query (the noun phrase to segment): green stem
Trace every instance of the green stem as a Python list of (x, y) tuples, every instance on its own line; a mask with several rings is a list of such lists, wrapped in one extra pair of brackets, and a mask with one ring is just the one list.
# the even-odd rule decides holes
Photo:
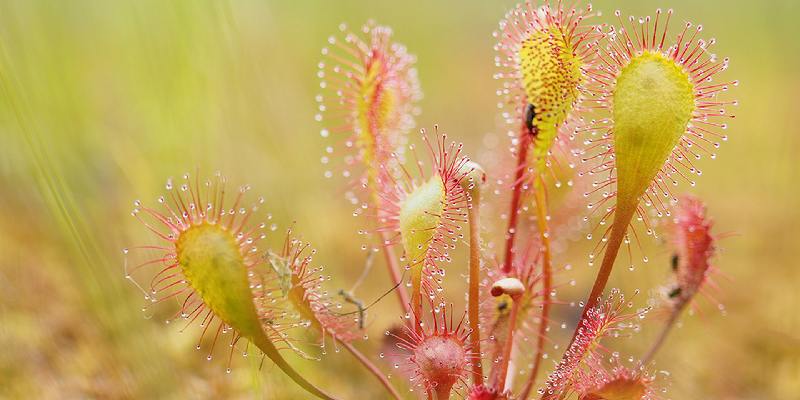
[(320, 389), (308, 381), (291, 366), (280, 354), (272, 342), (267, 338), (265, 334), (261, 333), (250, 338), (257, 347), (277, 366), (290, 378), (297, 384), (305, 390), (321, 399), (330, 400), (335, 400), (335, 398)]

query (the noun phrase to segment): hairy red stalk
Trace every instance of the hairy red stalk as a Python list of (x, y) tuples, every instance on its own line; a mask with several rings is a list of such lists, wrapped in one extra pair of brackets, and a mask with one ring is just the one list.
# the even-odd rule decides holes
[(399, 266), (392, 247), (391, 242), (388, 237), (388, 232), (382, 231), (380, 233), (381, 247), (386, 260), (387, 267), (393, 284), (396, 286), (395, 291), (397, 293), (398, 299), (405, 313), (409, 315), (411, 314), (409, 297), (406, 289), (402, 282), (400, 270)]
[(399, 400), (402, 398), (400, 395), (380, 369), (376, 366), (350, 343), (346, 342), (342, 342), (342, 345), (365, 367), (378, 379), (386, 390), (390, 393), (392, 397)]
[(535, 195), (537, 212), (538, 226), (542, 247), (543, 264), (542, 269), (543, 297), (540, 323), (536, 347), (536, 352), (531, 373), (520, 395), (520, 399), (526, 399), (531, 391), (539, 370), (543, 356), (544, 346), (548, 325), (551, 300), (552, 284), (552, 258), (550, 244), (549, 230), (547, 216), (548, 216), (547, 195), (544, 189), (544, 183), (541, 175), (537, 173), (535, 184)]
[(521, 126), (520, 135), (518, 139), (518, 155), (513, 185), (510, 207), (508, 228), (506, 234), (505, 256), (502, 271), (507, 274), (511, 272), (512, 267), (514, 243), (516, 235), (517, 228), (519, 207), (522, 195), (523, 179), (527, 162), (527, 156), (529, 149), (530, 139), (530, 131), (523, 119)]
[(472, 361), (472, 366), (473, 384), (478, 385), (483, 384), (483, 373), (481, 359), (481, 353), (479, 321), (480, 317), (479, 313), (480, 265), (480, 194), (476, 193), (472, 198), (472, 203), (468, 210), (470, 245), (469, 276), (469, 288), (468, 307), (469, 323), (471, 331), (470, 336), (470, 341), (471, 351), (477, 356)]

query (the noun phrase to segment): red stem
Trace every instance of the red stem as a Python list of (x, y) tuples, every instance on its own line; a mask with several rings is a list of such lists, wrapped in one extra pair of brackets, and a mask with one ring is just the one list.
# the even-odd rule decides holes
[(511, 271), (512, 266), (514, 242), (517, 231), (519, 208), (522, 192), (523, 180), (527, 159), (528, 150), (530, 141), (530, 131), (523, 119), (521, 127), (520, 135), (518, 139), (518, 155), (514, 178), (510, 207), (508, 228), (506, 232), (505, 259), (502, 267), (502, 271), (507, 274)]
[(378, 379), (387, 391), (391, 394), (394, 399), (400, 400), (401, 396), (388, 380), (381, 370), (376, 366), (360, 352), (350, 343), (345, 342), (341, 342), (342, 345), (363, 365)]

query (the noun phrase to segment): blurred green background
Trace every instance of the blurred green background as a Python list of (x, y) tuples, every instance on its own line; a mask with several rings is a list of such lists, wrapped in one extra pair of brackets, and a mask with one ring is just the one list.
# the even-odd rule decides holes
[[(371, 17), (394, 28), (397, 39), (419, 57), (418, 68), (425, 96), (418, 126), (438, 124), (452, 137), (465, 141), (468, 153), (481, 154), (485, 143), (498, 143), (495, 151), (506, 151), (506, 140), (497, 117), (491, 32), (513, 1), (240, 1), (3, 1), (0, 7), (0, 398), (306, 398), (269, 364), (259, 371), (257, 361), (234, 360), (234, 373), (226, 375), (223, 361), (208, 362), (194, 349), (195, 333), (181, 335), (158, 318), (146, 319), (140, 311), (144, 300), (123, 278), (121, 248), (150, 240), (145, 230), (129, 215), (134, 198), (152, 202), (161, 192), (166, 178), (199, 168), (201, 172), (223, 171), (235, 184), (250, 183), (282, 227), (296, 220), (298, 230), (320, 250), (318, 258), (345, 288), (359, 275), (364, 258), (351, 207), (343, 199), (340, 181), (322, 179), (320, 126), (314, 121), (319, 50), (341, 21), (356, 27)], [(739, 233), (723, 241), (717, 264), (729, 279), (721, 279), (719, 299), (729, 311), (723, 316), (707, 303), (701, 316), (686, 317), (660, 356), (658, 367), (670, 371), (669, 397), (676, 399), (800, 399), (800, 275), (797, 258), (800, 217), (798, 152), (800, 148), (800, 28), (800, 2), (793, 0), (756, 1), (657, 1), (593, 2), (608, 23), (615, 7), (638, 16), (672, 6), (676, 19), (703, 23), (706, 36), (718, 38), (717, 53), (732, 59), (727, 77), (742, 81), (734, 94), (740, 103), (718, 160), (699, 163), (705, 173), (695, 191), (707, 200), (718, 231)], [(314, 380), (345, 398), (382, 398), (370, 379), (343, 354), (332, 353), (322, 363), (297, 362)], [(649, 265), (614, 275), (613, 285), (651, 289), (665, 280), (668, 252), (653, 246)], [(373, 313), (368, 333), (378, 342), (387, 324), (398, 321), (394, 300), (381, 302)], [(583, 249), (556, 261), (562, 264), (575, 258), (578, 287), (586, 289), (591, 280)], [(375, 268), (370, 285), (358, 294), (373, 299), (388, 285), (383, 268)], [(640, 352), (659, 326), (655, 320), (645, 323), (644, 333), (620, 345)], [(584, 292), (570, 289), (561, 298), (582, 301)], [(375, 343), (365, 351), (374, 356), (378, 351)]]

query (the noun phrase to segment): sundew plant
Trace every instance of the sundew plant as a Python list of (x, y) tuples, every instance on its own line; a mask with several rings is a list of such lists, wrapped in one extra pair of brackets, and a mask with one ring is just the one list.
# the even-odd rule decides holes
[[(633, 400), (670, 398), (670, 375), (656, 364), (659, 350), (670, 345), (668, 334), (685, 312), (720, 305), (714, 298), (718, 234), (703, 200), (686, 192), (704, 178), (695, 161), (716, 156), (738, 102), (727, 93), (739, 84), (728, 76), (729, 59), (715, 54), (715, 40), (688, 19), (692, 10), (656, 10), (648, 16), (628, 16), (622, 11), (601, 12), (588, 4), (528, 1), (509, 10), (494, 33), (497, 88), (498, 110), (499, 130), (508, 132), (507, 147), (467, 149), (446, 126), (415, 127), (422, 93), (412, 43), (398, 44), (391, 28), (372, 21), (353, 29), (343, 24), (324, 42), (318, 67), (317, 132), (291, 132), (295, 135), (318, 135), (324, 149), (322, 175), (337, 184), (352, 208), (360, 241), (351, 244), (370, 254), (359, 282), (345, 282), (322, 265), (338, 264), (337, 254), (319, 254), (300, 232), (314, 227), (277, 226), (268, 212), (269, 202), (237, 176), (194, 171), (166, 181), (163, 195), (150, 202), (135, 200), (132, 214), (152, 239), (125, 249), (124, 277), (144, 296), (147, 316), (170, 308), (169, 324), (198, 335), (196, 349), (229, 374), (241, 357), (256, 357), (264, 374), (284, 374), (311, 396), (328, 400), (341, 397), (296, 365), (303, 358), (316, 365), (331, 352), (345, 351), (372, 379), (351, 383), (384, 388), (384, 398)], [(642, 242), (652, 241), (671, 254), (671, 278), (659, 287), (623, 292), (614, 281), (626, 279), (613, 271), (648, 263)], [(578, 236), (591, 242), (586, 264), (597, 278), (584, 284), (570, 279), (563, 260), (586, 247), (572, 239)], [(369, 309), (378, 303), (395, 305), (396, 325), (377, 326), (370, 321)], [(366, 283), (385, 288), (385, 295), (369, 300), (337, 288)], [(638, 341), (643, 330), (654, 330), (641, 353), (621, 353), (616, 338)], [(387, 269), (388, 282), (377, 282), (369, 273), (374, 263)], [(584, 288), (580, 299), (560, 295), (564, 286)], [(575, 320), (555, 320), (557, 308), (574, 311)], [(556, 327), (573, 330), (568, 342), (555, 334)], [(447, 290), (459, 282), (466, 292)]]

